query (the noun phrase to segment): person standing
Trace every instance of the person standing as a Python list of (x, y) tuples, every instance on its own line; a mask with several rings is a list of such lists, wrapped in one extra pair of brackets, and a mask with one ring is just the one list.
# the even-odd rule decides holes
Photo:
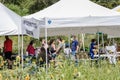
[(62, 38), (59, 37), (57, 38), (58, 46), (56, 50), (56, 53), (59, 54), (60, 54), (62, 49), (64, 48), (64, 44)]
[(71, 48), (70, 49), (69, 44), (66, 44), (65, 49), (64, 47), (65, 58), (68, 59), (70, 58)]
[(8, 64), (8, 68), (11, 69), (12, 67), (12, 58), (11, 60), (12, 52), (12, 43), (13, 43), (11, 39), (7, 36), (5, 36), (6, 41), (5, 39), (4, 44), (4, 49), (5, 59), (7, 60)]
[(48, 47), (48, 45), (46, 41), (44, 40), (46, 39), (42, 39), (42, 48), (43, 46), (46, 50)]
[(77, 63), (77, 57), (76, 53), (78, 52), (78, 48), (79, 48), (78, 42), (75, 35), (74, 37), (73, 35), (72, 40), (71, 48), (72, 52), (72, 55)]
[(55, 43), (55, 39), (51, 39), (49, 43), (48, 52), (50, 56), (51, 54), (52, 60), (55, 60), (56, 56), (56, 48)]

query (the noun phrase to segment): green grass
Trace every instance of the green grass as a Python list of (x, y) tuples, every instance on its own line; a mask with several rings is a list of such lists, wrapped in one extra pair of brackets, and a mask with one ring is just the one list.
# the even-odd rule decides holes
[(35, 65), (34, 63), (29, 66), (28, 66), (23, 70), (17, 67), (14, 68), (14, 70), (10, 70), (6, 69), (0, 71), (0, 73), (2, 76), (3, 77), (2, 80), (7, 80), (5, 79), (12, 80), (25, 80), (26, 76), (29, 75), (30, 79), (31, 80), (120, 80), (120, 75), (119, 77), (120, 71), (120, 65), (118, 62), (116, 65), (112, 65), (107, 62), (109, 61), (103, 60), (97, 65), (94, 60), (92, 63), (92, 67), (91, 65), (91, 61), (87, 60), (88, 61), (80, 61), (78, 65), (76, 66), (74, 62), (73, 61), (69, 62), (66, 60), (62, 62), (58, 62), (57, 61), (56, 66), (52, 66), (53, 63), (51, 61), (51, 65), (48, 69), (48, 72), (46, 76), (46, 72), (44, 67), (36, 67), (36, 63)]

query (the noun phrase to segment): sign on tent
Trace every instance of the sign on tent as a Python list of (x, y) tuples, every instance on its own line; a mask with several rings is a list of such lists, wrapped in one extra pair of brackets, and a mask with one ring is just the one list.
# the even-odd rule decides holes
[(39, 31), (39, 21), (35, 19), (31, 18), (32, 19), (24, 19), (22, 23), (22, 27), (25, 33), (30, 36), (35, 38), (39, 39), (40, 32)]

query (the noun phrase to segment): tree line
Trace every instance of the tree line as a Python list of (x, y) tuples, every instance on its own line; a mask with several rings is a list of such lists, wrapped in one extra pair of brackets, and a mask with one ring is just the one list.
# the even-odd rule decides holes
[(90, 0), (98, 4), (111, 9), (119, 5), (120, 5), (120, 0)]
[[(9, 8), (15, 12), (22, 16), (34, 13), (43, 9), (57, 2), (58, 1), (60, 0), (0, 0), (0, 2), (4, 4)], [(90, 0), (98, 4), (106, 7), (111, 9), (117, 6), (118, 5), (120, 5), (120, 0)]]
[(47, 7), (53, 4), (58, 1), (60, 0), (0, 0), (0, 2), (4, 4), (9, 8), (15, 12), (22, 16), (34, 13)]

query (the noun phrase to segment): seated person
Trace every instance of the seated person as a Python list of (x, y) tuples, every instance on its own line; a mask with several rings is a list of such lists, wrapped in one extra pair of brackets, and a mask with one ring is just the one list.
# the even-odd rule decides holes
[(97, 48), (96, 40), (94, 39), (92, 39), (90, 45), (90, 55), (91, 59), (94, 59), (94, 56), (97, 52), (96, 48)]
[(29, 63), (33, 63), (32, 62), (35, 57), (35, 50), (34, 45), (33, 47), (34, 41), (32, 39), (27, 47), (26, 51), (28, 54), (28, 56), (30, 59)]
[(34, 43), (33, 39), (32, 41), (30, 41), (29, 45), (27, 47), (26, 51), (28, 52), (28, 56), (33, 56), (31, 57), (35, 56), (35, 49), (33, 45)]

